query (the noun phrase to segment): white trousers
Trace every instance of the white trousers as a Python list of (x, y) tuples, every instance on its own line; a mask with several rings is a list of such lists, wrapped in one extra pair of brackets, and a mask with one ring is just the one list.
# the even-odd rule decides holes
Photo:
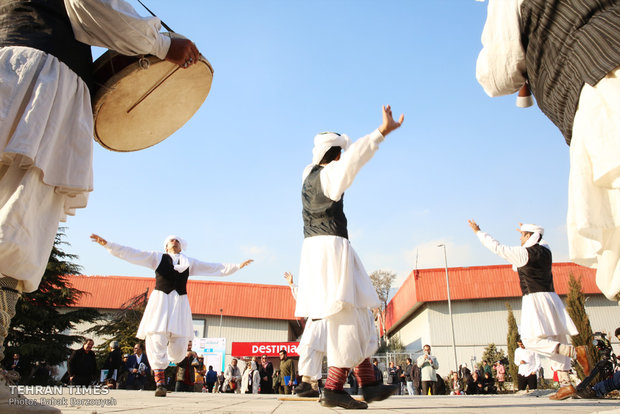
[(42, 181), (42, 173), (37, 167), (22, 168), (16, 159), (11, 165), (0, 165), (0, 274), (19, 280), (17, 289), (26, 292), (32, 292), (37, 289), (46, 267), (58, 228), (58, 224), (64, 213), (65, 196), (56, 192), (54, 187), (46, 184)]
[(322, 377), (322, 362), (326, 352), (327, 323), (325, 319), (314, 320), (308, 319), (297, 350), (299, 355), (298, 368), (299, 375), (310, 377), (315, 380), (320, 380)]
[(563, 371), (571, 369), (571, 361), (570, 357), (555, 352), (557, 348), (558, 344), (560, 344), (565, 337), (561, 336), (550, 336), (546, 337), (530, 338), (522, 337), (523, 344), (527, 350), (543, 355), (549, 358), (552, 369), (556, 371)]
[(152, 369), (163, 369), (167, 368), (170, 362), (178, 363), (184, 359), (187, 353), (187, 348), (190, 338), (186, 337), (173, 336), (165, 333), (152, 333), (146, 335), (145, 343), (147, 355)]
[(368, 308), (345, 308), (339, 312), (326, 318), (325, 317), (327, 334), (326, 349), (328, 366), (342, 368), (352, 368), (357, 366), (367, 358), (372, 356), (378, 350), (378, 341), (374, 326), (374, 320), (372, 314)]

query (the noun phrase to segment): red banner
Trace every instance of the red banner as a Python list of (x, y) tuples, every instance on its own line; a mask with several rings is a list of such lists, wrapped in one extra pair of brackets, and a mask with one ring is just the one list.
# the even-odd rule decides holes
[(298, 357), (297, 348), (300, 342), (232, 342), (231, 347), (232, 347), (231, 354), (236, 357), (249, 356), (258, 356), (265, 355), (273, 357), (278, 356), (281, 350), (285, 350), (288, 356), (293, 357)]

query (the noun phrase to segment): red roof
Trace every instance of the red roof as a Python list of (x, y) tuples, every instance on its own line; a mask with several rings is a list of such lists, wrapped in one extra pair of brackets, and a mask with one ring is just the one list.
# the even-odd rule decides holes
[[(190, 281), (187, 284), (188, 297), (193, 314), (204, 315), (219, 315), (222, 308), (222, 315), (229, 316), (269, 319), (294, 320), (295, 301), (288, 286), (208, 281)], [(94, 276), (74, 275), (68, 277), (73, 287), (86, 292), (75, 306), (103, 309), (118, 309), (130, 299), (148, 290), (149, 294), (154, 290), (155, 278), (114, 276)]]
[[(511, 265), (496, 265), (492, 266), (460, 267), (448, 268), (450, 288), (451, 301), (478, 299), (518, 297), (522, 296), (517, 273), (513, 271)], [(388, 304), (386, 310), (386, 327), (388, 331), (395, 325), (403, 321), (413, 311), (426, 302), (447, 301), (447, 294), (445, 268), (413, 270)], [(595, 282), (596, 270), (580, 266), (573, 263), (554, 263), (552, 268), (555, 290), (560, 296), (568, 293), (568, 283), (571, 272), (577, 278), (581, 277), (582, 289), (585, 294), (602, 294)]]

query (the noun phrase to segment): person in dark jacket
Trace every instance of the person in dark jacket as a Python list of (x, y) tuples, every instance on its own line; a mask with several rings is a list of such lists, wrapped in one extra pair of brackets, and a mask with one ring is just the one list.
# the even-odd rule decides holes
[(376, 382), (380, 383), (382, 384), (384, 380), (383, 379), (383, 374), (378, 366), (378, 361), (377, 359), (373, 359), (373, 369)]
[(195, 357), (193, 352), (191, 349), (191, 340), (188, 345), (186, 357), (182, 361), (177, 364), (177, 368), (175, 390), (177, 392), (193, 392), (195, 376), (194, 366), (192, 364)]
[(94, 382), (97, 377), (98, 372), (95, 355), (92, 349), (94, 342), (92, 339), (86, 339), (83, 345), (80, 349), (74, 350), (68, 361), (68, 368), (70, 384), (87, 386)]
[(273, 364), (268, 360), (266, 355), (261, 356), (261, 362), (259, 367), (260, 381), (260, 394), (269, 394), (273, 393), (273, 385), (272, 387), (273, 379), (273, 372), (274, 374)]
[(127, 361), (126, 365), (129, 373), (128, 374), (126, 384), (127, 389), (137, 389), (144, 390), (147, 380), (150, 376), (150, 365), (147, 356), (143, 352), (142, 344), (136, 343), (134, 346), (134, 354), (130, 355)]
[(205, 376), (205, 385), (206, 383), (207, 392), (211, 393), (214, 392), (213, 389), (215, 385), (218, 381), (218, 377), (217, 372), (213, 370), (213, 366), (210, 365), (207, 372)]

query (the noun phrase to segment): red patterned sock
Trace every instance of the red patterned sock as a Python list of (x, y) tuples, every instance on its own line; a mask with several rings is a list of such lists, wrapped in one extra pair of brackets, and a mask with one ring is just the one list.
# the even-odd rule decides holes
[(369, 385), (373, 385), (376, 381), (374, 374), (374, 370), (373, 366), (370, 362), (369, 358), (367, 358), (360, 364), (354, 368), (354, 373), (360, 387), (368, 386)]
[(343, 391), (344, 385), (346, 381), (349, 372), (349, 368), (328, 367), (328, 373), (325, 385), (325, 388), (330, 390), (337, 391)]
[(155, 369), (153, 370), (154, 374), (154, 378), (157, 385), (165, 386), (165, 370), (161, 369)]

